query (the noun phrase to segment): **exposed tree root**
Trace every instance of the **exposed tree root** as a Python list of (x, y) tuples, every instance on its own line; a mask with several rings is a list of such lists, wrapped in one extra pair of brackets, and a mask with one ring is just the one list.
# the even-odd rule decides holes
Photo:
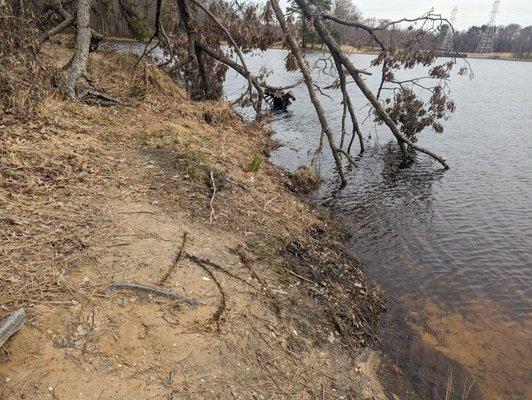
[(93, 89), (83, 88), (76, 88), (76, 95), (78, 99), (86, 103), (91, 105), (95, 105), (105, 107), (109, 107), (126, 104), (121, 101), (107, 94), (97, 91)]
[(119, 289), (130, 290), (146, 292), (180, 301), (183, 301), (190, 305), (199, 305), (200, 303), (195, 299), (191, 298), (187, 298), (175, 292), (146, 285), (135, 283), (119, 282), (117, 283), (113, 283), (108, 286), (107, 285), (107, 289)]
[(188, 232), (184, 232), (182, 238), (182, 242), (179, 251), (171, 265), (167, 271), (159, 281), (158, 283), (159, 285), (163, 285), (175, 269), (183, 253), (186, 243)]

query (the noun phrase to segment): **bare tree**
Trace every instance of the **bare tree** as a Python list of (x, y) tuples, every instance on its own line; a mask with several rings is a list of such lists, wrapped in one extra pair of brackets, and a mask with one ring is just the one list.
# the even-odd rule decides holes
[(91, 38), (90, 21), (90, 14), (91, 0), (78, 0), (77, 9), (77, 31), (75, 49), (75, 53), (68, 66), (66, 73), (66, 80), (64, 86), (64, 90), (67, 95), (72, 98), (76, 98), (76, 89), (77, 81), (82, 77), (88, 77), (87, 66)]
[[(449, 167), (445, 159), (432, 151), (416, 144), (401, 131), (395, 122), (382, 105), (377, 97), (366, 84), (350, 58), (346, 56), (323, 23), (324, 16), (315, 12), (306, 0), (295, 0), (304, 13), (306, 18), (311, 21), (316, 30), (324, 41), (332, 55), (336, 58), (341, 65), (345, 67), (359, 88), (375, 110), (376, 114), (388, 127), (396, 139), (400, 147), (402, 153), (405, 160), (413, 160), (408, 151), (407, 146), (413, 149), (426, 154), (435, 159), (447, 169)], [(356, 26), (368, 31), (374, 37), (374, 29), (358, 23), (352, 23), (328, 16), (326, 18), (332, 19), (336, 22), (347, 25)], [(431, 20), (436, 18), (431, 16), (425, 16), (424, 20)], [(380, 88), (385, 81), (386, 76), (383, 72), (383, 78)], [(405, 19), (401, 21), (409, 21)], [(439, 17), (440, 21), (443, 18)], [(387, 51), (384, 51), (385, 56)]]

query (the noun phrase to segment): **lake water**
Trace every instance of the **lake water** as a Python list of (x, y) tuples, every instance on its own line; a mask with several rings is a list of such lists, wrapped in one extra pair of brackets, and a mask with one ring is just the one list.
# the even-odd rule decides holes
[[(532, 247), (532, 63), (470, 59), (475, 78), (455, 77), (450, 86), (458, 109), (445, 124), (445, 133), (425, 132), (419, 136), (419, 143), (446, 156), (452, 169), (443, 171), (435, 161), (420, 154), (410, 168), (400, 170), (397, 146), (385, 127), (375, 125), (367, 115), (366, 101), (352, 83), (349, 90), (356, 105), (360, 107), (359, 115), (367, 151), (356, 158), (358, 165), (347, 170), (349, 185), (340, 191), (330, 153), (325, 149), (316, 162), (325, 184), (310, 197), (314, 203), (327, 208), (350, 227), (353, 235), (350, 244), (358, 253), (369, 277), (382, 287), (386, 294), (388, 311), (383, 318), (380, 332), (386, 361), (382, 371), (388, 390), (403, 399), (445, 398), (446, 387), (451, 383), (453, 399), (532, 399), (531, 341)], [(272, 115), (273, 136), (283, 145), (270, 155), (274, 163), (290, 171), (308, 162), (319, 142), (320, 128), (305, 86), (301, 85), (291, 90), (297, 99), (287, 111)], [(247, 56), (247, 63), (255, 74), (263, 66), (276, 71), (267, 79), (271, 85), (286, 85), (299, 80), (299, 74), (284, 71), (285, 50), (269, 50), (264, 54)], [(339, 135), (342, 112), (340, 92), (327, 90), (328, 97), (320, 96), (331, 126)], [(238, 96), (246, 81), (229, 71), (225, 85), (227, 98), (234, 99)], [(370, 70), (371, 55), (352, 55), (357, 67)], [(365, 78), (374, 89), (378, 83), (378, 73)], [(306, 56), (312, 65), (321, 55), (313, 52)], [(316, 82), (331, 80), (325, 74), (315, 73)], [(139, 51), (129, 42), (123, 49)], [(358, 148), (355, 140), (354, 155)]]
[[(382, 323), (383, 348), (392, 361), (393, 374), (408, 375), (413, 387), (404, 389), (403, 396), (444, 398), (442, 387), (453, 377), (453, 393), (462, 398), (463, 386), (475, 381), (468, 398), (532, 399), (531, 343), (530, 328), (532, 281), (532, 63), (470, 59), (475, 78), (457, 77), (451, 81), (451, 90), (458, 109), (445, 124), (445, 133), (425, 132), (419, 136), (419, 143), (446, 156), (452, 169), (443, 171), (435, 161), (419, 154), (415, 164), (406, 169), (399, 169), (400, 157), (390, 132), (367, 119), (367, 106), (359, 114), (368, 151), (357, 157), (358, 165), (348, 171), (349, 185), (339, 191), (330, 153), (325, 149), (318, 161), (319, 172), (326, 182), (312, 197), (313, 202), (332, 210), (333, 215), (350, 226), (353, 234), (350, 245), (358, 252), (369, 276), (385, 290), (389, 310)], [(290, 171), (309, 161), (319, 141), (320, 127), (305, 86), (301, 85), (291, 90), (297, 99), (287, 112), (275, 113), (271, 119), (275, 138), (283, 145), (270, 156), (274, 163)], [(267, 82), (273, 85), (286, 85), (298, 80), (300, 74), (284, 72), (285, 51), (269, 49), (265, 54), (248, 57), (250, 68), (256, 73), (263, 65), (275, 71)], [(320, 96), (331, 125), (339, 135), (342, 113), (340, 92), (327, 90), (332, 99)], [(234, 98), (245, 82), (230, 72), (226, 84), (228, 98)], [(365, 106), (367, 102), (353, 84), (348, 87), (357, 106)], [(371, 55), (352, 55), (358, 67), (369, 68)], [(378, 84), (378, 73), (366, 78), (371, 88)], [(311, 64), (323, 55), (314, 53), (306, 56)], [(323, 82), (331, 79), (317, 72), (314, 79)], [(354, 154), (359, 146), (355, 140)]]

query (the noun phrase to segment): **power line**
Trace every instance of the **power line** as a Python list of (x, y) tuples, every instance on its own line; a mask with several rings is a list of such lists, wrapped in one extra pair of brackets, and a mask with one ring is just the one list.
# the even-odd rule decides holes
[(454, 30), (455, 20), (456, 22), (457, 7), (455, 6), (452, 11), (450, 21), (450, 26), (448, 26), (448, 27), (441, 45), (441, 49), (445, 52), (451, 52), (453, 49)]
[(488, 23), (487, 22), (486, 28), (478, 44), (477, 49), (477, 53), (492, 53), (494, 49), (494, 42), (496, 30), (495, 22), (495, 18), (498, 13), (500, 2), (500, 0), (494, 0), (493, 6)]

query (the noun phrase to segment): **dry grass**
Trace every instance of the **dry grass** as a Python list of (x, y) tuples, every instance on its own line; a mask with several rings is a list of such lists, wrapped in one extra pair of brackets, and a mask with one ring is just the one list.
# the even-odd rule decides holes
[[(107, 189), (114, 184), (113, 179), (121, 154), (133, 147), (149, 151), (164, 151), (178, 161), (175, 166), (176, 179), (160, 189), (159, 196), (170, 198), (181, 207), (185, 204), (190, 213), (201, 218), (208, 214), (208, 199), (211, 192), (207, 179), (211, 170), (223, 195), (215, 203), (215, 220), (222, 222), (232, 206), (225, 207), (224, 191), (230, 183), (226, 179), (229, 168), (240, 170), (236, 185), (246, 185), (252, 175), (247, 170), (247, 161), (240, 153), (249, 149), (249, 134), (260, 137), (258, 128), (248, 128), (226, 103), (191, 103), (182, 89), (173, 83), (169, 77), (151, 65), (141, 65), (136, 69), (132, 69), (136, 57), (109, 53), (92, 55), (89, 69), (98, 88), (131, 103), (131, 107), (105, 109), (62, 100), (51, 92), (29, 122), (15, 124), (0, 130), (0, 252), (0, 306), (5, 310), (42, 301), (61, 301), (62, 295), (69, 292), (68, 271), (92, 261), (92, 247), (106, 236), (107, 229), (102, 222), (102, 207)], [(58, 68), (67, 61), (71, 50), (58, 46), (51, 46), (44, 51), (48, 68)], [(148, 178), (132, 172), (130, 179)], [(251, 194), (247, 199), (248, 204), (254, 203)], [(176, 197), (175, 188), (180, 188)]]
[[(191, 102), (183, 91), (164, 74), (149, 65), (133, 69), (135, 58), (124, 54), (92, 54), (89, 69), (98, 90), (128, 101), (131, 105), (106, 109), (48, 97), (31, 123), (15, 125), (2, 132), (0, 204), (5, 211), (0, 222), (2, 255), (0, 266), (0, 306), (7, 310), (19, 305), (47, 301), (65, 301), (74, 289), (69, 284), (69, 273), (90, 262), (112, 228), (105, 224), (106, 197), (112, 196), (112, 186), (134, 187), (165, 208), (184, 211), (195, 221), (255, 241), (247, 247), (285, 279), (295, 279), (287, 270), (307, 278), (301, 288), (310, 293), (315, 303), (300, 304), (301, 315), (311, 312), (343, 315), (341, 322), (354, 343), (370, 339), (372, 330), (365, 327), (373, 323), (381, 308), (379, 292), (365, 284), (360, 267), (352, 255), (339, 248), (338, 231), (286, 188), (292, 186), (290, 178), (267, 162), (264, 152), (273, 145), (260, 126), (244, 123), (227, 102)], [(46, 48), (45, 54), (57, 68), (67, 61), (70, 51), (61, 46)], [(317, 184), (316, 177), (307, 170), (302, 178), (306, 186)], [(154, 168), (135, 166), (135, 159), (140, 157)], [(324, 287), (317, 296), (314, 292), (316, 285)], [(345, 289), (350, 284), (365, 291)], [(213, 200), (213, 185), (218, 189)]]
[(321, 178), (313, 168), (304, 165), (299, 167), (295, 172), (293, 176), (293, 180), (295, 184), (298, 189), (304, 192), (309, 192), (317, 188), (321, 182)]
[(101, 143), (88, 135), (75, 135), (83, 128), (74, 130), (70, 124), (65, 126), (66, 119), (64, 115), (44, 115), (33, 122), (4, 129), (0, 135), (0, 209), (1, 256), (0, 271), (0, 307), (8, 308), (29, 302), (55, 300), (58, 293), (68, 290), (64, 278), (66, 269), (78, 266), (88, 255), (85, 251), (96, 235), (99, 227), (93, 223), (98, 213), (90, 199), (96, 195), (91, 189), (101, 169), (93, 162), (101, 157)]
[[(102, 193), (110, 183), (108, 179), (112, 174), (113, 153), (109, 146), (109, 138), (121, 136), (116, 125), (126, 127), (127, 111), (123, 118), (115, 118), (117, 110), (107, 112), (102, 109), (56, 99), (51, 91), (30, 122), (14, 124), (0, 130), (0, 240), (1, 244), (0, 281), (0, 305), (5, 311), (21, 305), (44, 301), (60, 301), (63, 294), (70, 291), (67, 279), (69, 270), (75, 269), (92, 260), (91, 245), (105, 236), (106, 227), (102, 225), (100, 206)], [(105, 89), (123, 98), (129, 98), (138, 86), (143, 88), (142, 97), (153, 91), (160, 93), (167, 82), (157, 71), (148, 67), (131, 76), (126, 72), (133, 61), (132, 57), (111, 55), (98, 58), (98, 62), (91, 70)], [(68, 50), (61, 48), (50, 48), (46, 51), (48, 68), (60, 67), (68, 58)], [(177, 86), (175, 91), (164, 94), (173, 99), (183, 97), (183, 93)]]

